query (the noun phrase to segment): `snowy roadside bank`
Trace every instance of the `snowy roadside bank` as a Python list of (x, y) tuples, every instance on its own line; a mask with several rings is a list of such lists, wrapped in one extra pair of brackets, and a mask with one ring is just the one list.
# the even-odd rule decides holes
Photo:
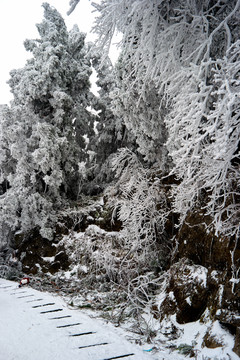
[[(164, 359), (161, 355), (151, 355), (144, 351), (144, 349), (130, 343), (118, 331), (118, 329), (99, 320), (92, 319), (81, 311), (70, 308), (59, 296), (37, 291), (27, 286), (19, 288), (16, 282), (0, 279), (0, 360), (67, 360), (77, 359), (88, 360), (103, 360), (123, 358), (131, 360), (153, 360)], [(166, 354), (165, 359), (169, 359)]]
[[(83, 360), (106, 360), (119, 359), (140, 360), (182, 360), (190, 357), (167, 348), (163, 341), (161, 350), (151, 352), (151, 345), (145, 344), (140, 346), (133, 344), (126, 340), (127, 334), (124, 329), (115, 327), (101, 319), (93, 318), (83, 311), (70, 306), (58, 295), (38, 291), (28, 286), (18, 287), (18, 283), (0, 278), (0, 360), (72, 360), (77, 358)], [(238, 360), (238, 356), (231, 351), (232, 343), (231, 337), (226, 339), (226, 333), (220, 328), (215, 330), (229, 342), (228, 349), (210, 349), (195, 353), (195, 359), (206, 360)], [(181, 326), (182, 336), (178, 341), (180, 350), (182, 343), (187, 344), (194, 334), (200, 336), (204, 331), (202, 323), (196, 322)]]

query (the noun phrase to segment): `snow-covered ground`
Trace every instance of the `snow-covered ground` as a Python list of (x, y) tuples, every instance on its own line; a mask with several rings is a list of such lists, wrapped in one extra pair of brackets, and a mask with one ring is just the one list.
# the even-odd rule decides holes
[[(93, 318), (79, 309), (69, 306), (60, 296), (38, 291), (33, 289), (27, 285), (20, 288), (16, 282), (0, 279), (0, 360), (73, 360), (77, 359), (84, 360), (107, 360), (118, 359), (141, 360), (180, 360), (188, 358), (184, 355), (166, 348), (163, 341), (161, 350), (155, 351), (151, 349), (151, 345), (146, 344), (140, 346), (127, 341), (125, 331), (105, 322), (104, 320)], [(226, 345), (225, 349), (220, 348), (214, 349), (203, 349), (196, 352), (195, 359), (202, 360), (239, 360), (238, 356), (231, 351), (233, 344), (233, 339), (220, 328), (214, 331), (225, 340)], [(189, 339), (200, 337), (205, 325), (196, 322), (181, 326), (182, 336), (177, 340), (178, 344), (189, 343)]]
[(88, 360), (122, 359), (137, 360), (157, 360), (163, 358), (156, 355), (151, 355), (142, 348), (127, 341), (117, 328), (100, 320), (93, 319), (79, 310), (75, 310), (67, 305), (59, 296), (37, 291), (27, 286), (19, 288), (18, 283), (0, 279), (0, 360), (71, 360), (75, 359)]

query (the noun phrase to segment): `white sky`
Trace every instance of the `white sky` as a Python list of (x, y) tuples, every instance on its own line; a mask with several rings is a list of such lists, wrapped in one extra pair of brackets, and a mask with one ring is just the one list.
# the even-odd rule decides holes
[(1, 51), (0, 60), (0, 104), (8, 103), (12, 98), (9, 88), (6, 82), (10, 77), (9, 72), (13, 69), (17, 69), (24, 66), (27, 58), (31, 57), (31, 53), (27, 52), (24, 47), (23, 43), (25, 39), (33, 39), (38, 37), (38, 33), (35, 24), (41, 22), (43, 18), (43, 12), (42, 3), (47, 2), (61, 13), (69, 30), (76, 24), (79, 26), (80, 31), (87, 33), (87, 41), (94, 41), (94, 35), (89, 33), (93, 23), (95, 14), (91, 12), (93, 9), (90, 3), (90, 0), (81, 0), (71, 15), (67, 16), (66, 14), (70, 7), (69, 4), (69, 0), (0, 0), (0, 47)]

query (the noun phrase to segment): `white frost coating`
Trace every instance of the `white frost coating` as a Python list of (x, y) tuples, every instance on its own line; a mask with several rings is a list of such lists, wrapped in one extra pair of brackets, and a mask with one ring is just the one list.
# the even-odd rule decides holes
[[(239, 227), (238, 213), (239, 209), (239, 152), (238, 148), (240, 135), (239, 118), (240, 101), (239, 92), (240, 41), (236, 24), (239, 19), (240, 0), (223, 2), (218, 2), (213, 6), (210, 0), (202, 1), (130, 0), (106, 0), (94, 5), (100, 14), (96, 21), (95, 31), (99, 36), (98, 45), (108, 52), (115, 30), (123, 33), (122, 51), (117, 68), (118, 83), (117, 88), (113, 94), (113, 107), (116, 114), (121, 115), (127, 128), (135, 134), (139, 152), (148, 160), (157, 163), (159, 167), (169, 166), (172, 173), (182, 183), (173, 188), (174, 210), (180, 214), (182, 223), (206, 189), (208, 193), (207, 205), (205, 209), (212, 218), (212, 223), (217, 233), (222, 232), (227, 235), (236, 235)], [(169, 154), (173, 162), (168, 161)]]
[(215, 280), (216, 282), (218, 279), (218, 272), (215, 270), (214, 269), (211, 273), (211, 278)]
[(81, 265), (81, 267), (80, 265), (78, 269), (84, 273), (87, 274), (88, 272), (88, 267), (84, 265)]
[(172, 300), (174, 301), (175, 299), (174, 293), (172, 291), (168, 293), (168, 297)]
[(89, 225), (85, 231), (86, 235), (87, 235), (98, 234), (96, 235), (106, 234), (106, 231), (100, 228), (99, 226), (92, 224), (93, 225)]
[(198, 282), (202, 284), (203, 287), (206, 287), (207, 282), (207, 278), (208, 270), (204, 267), (199, 265), (198, 267), (193, 267), (193, 271), (191, 273), (190, 278), (194, 279), (193, 280)]
[(53, 262), (55, 258), (55, 256), (51, 256), (53, 257), (42, 257), (43, 260), (47, 262)]
[(218, 301), (220, 308), (222, 304), (223, 293), (224, 289), (224, 285), (221, 284), (219, 287), (218, 296)]
[(189, 266), (191, 265), (186, 265), (184, 268), (184, 272), (181, 273), (182, 281), (187, 281), (188, 283), (192, 281), (195, 282), (199, 283), (202, 287), (206, 287), (207, 281), (207, 276), (208, 272), (207, 268), (204, 267), (200, 265), (195, 266), (197, 265)]
[(44, 2), (44, 19), (37, 27), (39, 34), (39, 40), (26, 40), (24, 44), (27, 51), (31, 52), (31, 57), (23, 68), (11, 71), (9, 84), (14, 97), (10, 107), (0, 107), (0, 183), (4, 180), (8, 180), (10, 186), (7, 190), (4, 197), (0, 199), (0, 233), (2, 228), (2, 222), (6, 223), (12, 229), (20, 228), (24, 233), (34, 228), (40, 228), (41, 235), (49, 239), (53, 237), (53, 229), (57, 217), (56, 213), (65, 205), (69, 197), (73, 198), (77, 196), (78, 190), (77, 184), (84, 174), (79, 173), (78, 163), (86, 159), (84, 136), (91, 132), (91, 120), (92, 116), (87, 109), (89, 102), (87, 98), (90, 91), (89, 79), (91, 74), (91, 67), (84, 42), (85, 35), (79, 31), (77, 25), (68, 33), (63, 19), (57, 11), (48, 4)]
[(192, 305), (191, 300), (191, 298), (189, 297), (188, 296), (185, 300), (188, 304), (189, 305), (191, 306)]

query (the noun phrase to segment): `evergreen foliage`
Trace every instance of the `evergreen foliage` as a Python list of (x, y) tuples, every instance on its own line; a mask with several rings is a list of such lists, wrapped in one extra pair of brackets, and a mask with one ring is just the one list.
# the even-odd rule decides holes
[[(30, 230), (38, 228), (42, 237), (54, 238), (54, 226), (59, 218), (68, 231), (58, 244), (63, 247), (71, 262), (69, 269), (78, 277), (81, 290), (103, 293), (105, 299), (111, 293), (110, 303), (117, 304), (120, 319), (127, 304), (131, 303), (132, 314), (139, 320), (140, 309), (146, 309), (164, 324), (163, 317), (183, 311), (177, 321), (192, 321), (204, 316), (211, 321), (221, 309), (223, 313), (239, 308), (237, 295), (239, 279), (240, 155), (239, 151), (240, 85), (240, 42), (239, 38), (240, 0), (102, 0), (92, 4), (99, 13), (95, 27), (98, 38), (97, 44), (85, 46), (85, 37), (76, 26), (68, 33), (61, 15), (44, 2), (44, 21), (38, 25), (39, 40), (25, 40), (25, 48), (33, 54), (24, 68), (12, 71), (9, 82), (14, 98), (10, 106), (0, 106), (0, 242), (7, 241), (18, 230), (25, 234)], [(111, 65), (108, 55), (115, 31), (122, 33), (121, 53), (116, 66)], [(93, 67), (97, 74), (98, 98), (90, 92), (90, 77)], [(179, 351), (192, 353), (194, 347), (180, 344)], [(71, 0), (69, 15), (81, 0)], [(203, 292), (197, 292), (199, 280), (203, 285)], [(192, 261), (199, 266), (187, 265)], [(190, 282), (186, 292), (186, 279)], [(23, 253), (20, 246), (19, 259)], [(95, 198), (101, 192), (103, 196)]]
[[(239, 236), (239, 174), (239, 53), (240, 48), (238, 23), (240, 15), (240, 0), (213, 2), (209, 0), (168, 1), (164, 0), (105, 0), (92, 4), (99, 13), (94, 31), (99, 35), (96, 49), (90, 53), (84, 43), (84, 37), (76, 26), (68, 33), (61, 15), (44, 2), (44, 21), (37, 25), (40, 39), (25, 41), (25, 47), (33, 56), (23, 69), (13, 70), (9, 82), (14, 98), (10, 108), (1, 106), (1, 146), (0, 153), (1, 175), (1, 218), (6, 227), (26, 231), (36, 226), (40, 227), (44, 236), (51, 237), (57, 211), (69, 201), (77, 198), (81, 189), (83, 176), (88, 181), (111, 180), (109, 160), (119, 148), (125, 146), (136, 152), (138, 157), (131, 153), (131, 159), (127, 168), (128, 174), (136, 174), (134, 180), (138, 185), (132, 190), (130, 185), (133, 179), (128, 178), (125, 185), (129, 190), (121, 200), (119, 216), (128, 229), (141, 232), (142, 224), (146, 224), (140, 202), (147, 193), (145, 200), (150, 204), (150, 197), (156, 197), (155, 189), (161, 193), (159, 186), (147, 180), (151, 171), (176, 178), (171, 190), (173, 210), (180, 215), (180, 223), (184, 223), (187, 213), (198, 207), (211, 217), (216, 233)], [(107, 56), (115, 31), (122, 32), (121, 55), (114, 69)], [(98, 77), (97, 83), (100, 87), (98, 99), (90, 93), (91, 66), (95, 67)], [(117, 169), (116, 161), (121, 162), (126, 150), (115, 157), (113, 171)], [(142, 159), (150, 170), (143, 173), (138, 159)], [(70, 13), (78, 5), (79, 0), (70, 2)], [(152, 216), (156, 220), (160, 215), (159, 206)], [(90, 107), (98, 111), (97, 116), (88, 111)], [(119, 180), (122, 187), (124, 176), (122, 172)], [(104, 50), (101, 58), (99, 48)], [(85, 165), (87, 172), (81, 173)]]
[(41, 229), (41, 234), (50, 239), (53, 234), (53, 225), (56, 220), (56, 211), (67, 204), (67, 200), (76, 199), (78, 195), (78, 184), (81, 178), (79, 165), (81, 161), (85, 161), (87, 156), (85, 137), (91, 137), (94, 133), (93, 127), (94, 117), (87, 109), (89, 103), (91, 64), (86, 55), (87, 49), (84, 43), (85, 35), (80, 32), (76, 25), (69, 33), (61, 16), (54, 8), (44, 3), (44, 19), (42, 23), (37, 25), (40, 39), (25, 41), (25, 47), (33, 56), (22, 69), (12, 71), (9, 82), (14, 98), (10, 108), (4, 108), (1, 112), (1, 180), (9, 183), (8, 189), (1, 198), (1, 221), (8, 224), (12, 229), (19, 229), (25, 232), (37, 226)]
[(122, 118), (119, 116), (112, 103), (112, 98), (117, 90), (115, 75), (115, 70), (109, 58), (105, 59), (104, 63), (102, 63), (102, 58), (99, 52), (92, 49), (91, 52), (91, 63), (96, 72), (97, 76), (96, 84), (98, 87), (99, 96), (94, 98), (94, 109), (98, 110), (95, 126), (95, 136), (92, 137), (88, 147), (94, 153), (95, 165), (94, 174), (95, 178), (95, 182), (106, 182), (108, 183), (113, 180), (113, 172), (111, 168), (111, 160), (112, 156), (119, 148), (126, 147), (133, 149), (135, 148), (135, 139), (132, 133), (128, 131)]

